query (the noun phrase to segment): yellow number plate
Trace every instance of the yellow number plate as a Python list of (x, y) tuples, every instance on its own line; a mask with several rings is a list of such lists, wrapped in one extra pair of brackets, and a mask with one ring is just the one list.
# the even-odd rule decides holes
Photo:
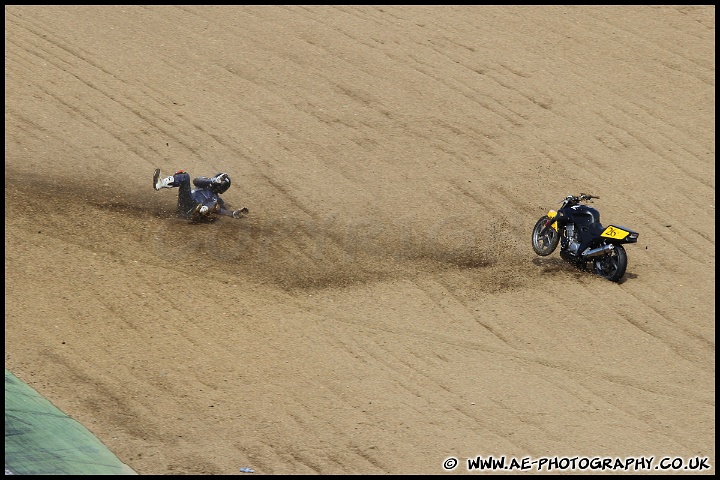
[(630, 232), (618, 227), (614, 226), (608, 226), (603, 232), (600, 236), (604, 237), (621, 240), (628, 236)]

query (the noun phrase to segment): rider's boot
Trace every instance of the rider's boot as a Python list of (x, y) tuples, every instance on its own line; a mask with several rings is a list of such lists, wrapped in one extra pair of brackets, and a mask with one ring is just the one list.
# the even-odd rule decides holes
[(154, 173), (153, 180), (153, 186), (156, 191), (162, 188), (174, 188), (174, 177), (172, 176), (167, 177), (160, 179), (160, 169), (156, 169)]

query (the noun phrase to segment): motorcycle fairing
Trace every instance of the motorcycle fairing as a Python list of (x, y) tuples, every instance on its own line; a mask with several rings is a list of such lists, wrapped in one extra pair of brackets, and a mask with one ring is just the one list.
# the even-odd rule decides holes
[[(550, 218), (555, 218), (557, 215), (557, 211), (553, 210), (550, 210), (547, 215)], [(553, 222), (552, 226), (556, 231), (558, 231), (558, 227), (557, 222)]]

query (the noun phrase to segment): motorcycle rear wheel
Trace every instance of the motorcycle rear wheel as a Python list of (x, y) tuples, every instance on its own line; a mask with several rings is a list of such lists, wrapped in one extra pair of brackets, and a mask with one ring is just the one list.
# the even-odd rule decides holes
[(593, 269), (595, 273), (613, 282), (618, 282), (624, 276), (627, 265), (627, 256), (624, 247), (620, 245), (615, 245), (613, 251), (595, 258), (593, 261)]
[(532, 246), (535, 253), (540, 256), (548, 256), (557, 248), (560, 237), (559, 232), (553, 228), (549, 228), (546, 233), (541, 235), (541, 232), (545, 226), (549, 218), (546, 214), (538, 220), (535, 225), (532, 234)]

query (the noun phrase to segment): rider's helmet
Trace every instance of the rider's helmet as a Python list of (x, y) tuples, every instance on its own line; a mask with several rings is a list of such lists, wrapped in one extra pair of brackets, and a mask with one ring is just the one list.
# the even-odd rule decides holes
[(218, 173), (211, 178), (212, 182), (210, 188), (214, 193), (218, 194), (222, 194), (230, 188), (231, 184), (231, 179), (227, 173)]

